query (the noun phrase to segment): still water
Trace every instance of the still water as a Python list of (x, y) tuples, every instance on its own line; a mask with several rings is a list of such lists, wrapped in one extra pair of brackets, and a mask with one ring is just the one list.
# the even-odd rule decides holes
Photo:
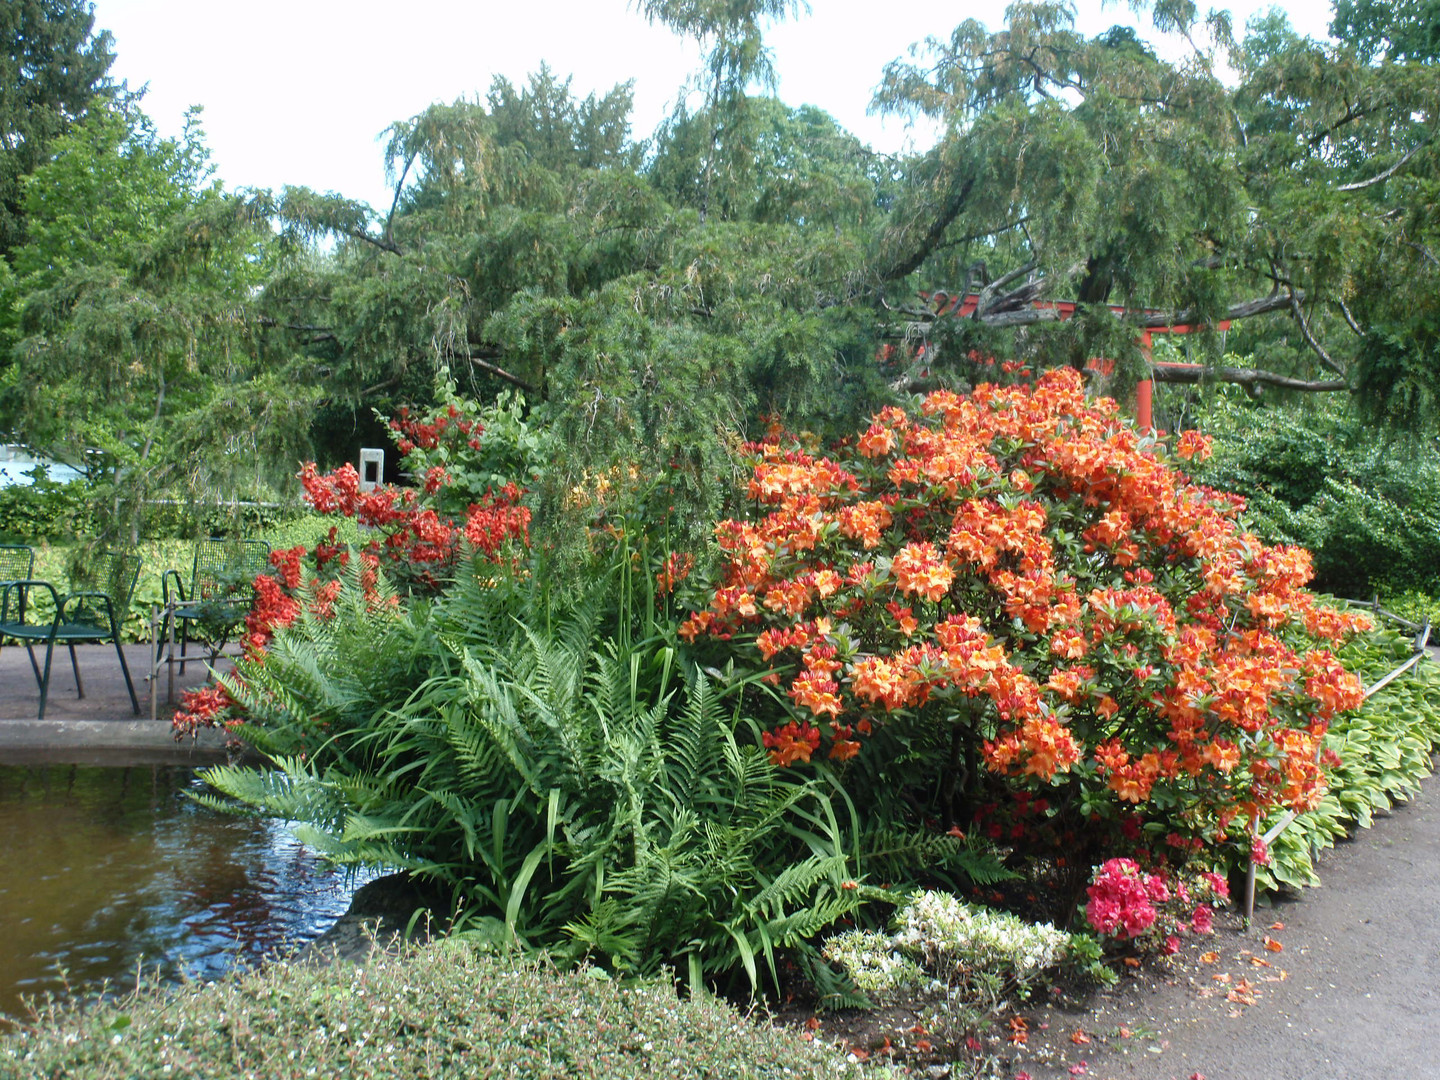
[(274, 950), (313, 939), (345, 911), (354, 884), (343, 872), (325, 867), (279, 823), (213, 813), (191, 802), (185, 792), (204, 788), (192, 769), (171, 765), (116, 767), (56, 765), (0, 766), (0, 1017), (26, 1015), (23, 997), (42, 999), (46, 993), (91, 996), (107, 986), (134, 985), (138, 965), (169, 980), (183, 973), (209, 979), (238, 963), (253, 963)]

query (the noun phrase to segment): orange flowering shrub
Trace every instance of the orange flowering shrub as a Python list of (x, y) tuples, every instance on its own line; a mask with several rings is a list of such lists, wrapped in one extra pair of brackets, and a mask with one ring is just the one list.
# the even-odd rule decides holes
[[(719, 641), (739, 657), (752, 657), (782, 693), (787, 712), (764, 740), (778, 766), (888, 754), (958, 746), (910, 768), (909, 778), (953, 795), (936, 817), (974, 820), (995, 834), (1017, 794), (1030, 801), (1043, 790), (1057, 841), (1073, 844), (1079, 830), (1139, 849), (1147, 836), (1168, 836), (1170, 852), (1191, 853), (1196, 839), (1222, 839), (1233, 822), (1275, 807), (1310, 808), (1326, 790), (1317, 750), (1331, 718), (1360, 702), (1360, 685), (1326, 647), (1358, 629), (1365, 620), (1321, 607), (1303, 587), (1312, 573), (1307, 551), (1264, 546), (1238, 523), (1243, 501), (1189, 483), (1176, 464), (1209, 452), (1204, 437), (1188, 432), (1173, 450), (1121, 419), (1114, 401), (1087, 399), (1079, 373), (1059, 368), (1028, 387), (979, 386), (970, 396), (933, 392), (914, 416), (890, 406), (832, 458), (813, 455), (776, 437), (750, 446), (749, 512), (715, 528), (724, 560), (717, 580), (679, 629), (690, 642)], [(877, 737), (898, 727), (909, 733), (904, 742)]]

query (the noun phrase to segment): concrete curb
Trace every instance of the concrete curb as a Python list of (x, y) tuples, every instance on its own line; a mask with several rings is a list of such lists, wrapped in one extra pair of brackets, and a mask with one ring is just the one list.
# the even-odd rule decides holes
[(0, 720), (0, 763), (22, 764), (44, 762), (61, 762), (79, 764), (210, 763), (227, 757), (225, 733), (211, 730), (201, 731), (196, 739), (175, 740), (171, 724), (167, 721), (131, 720)]

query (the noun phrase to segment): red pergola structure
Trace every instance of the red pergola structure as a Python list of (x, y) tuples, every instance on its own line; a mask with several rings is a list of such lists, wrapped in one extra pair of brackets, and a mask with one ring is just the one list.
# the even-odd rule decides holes
[[(980, 304), (980, 295), (973, 293), (952, 298), (942, 290), (931, 294), (919, 294), (931, 306), (937, 317), (944, 315), (960, 318), (972, 317)], [(1153, 429), (1153, 379), (1143, 379), (1136, 384), (1136, 418), (1141, 429)], [(1141, 328), (1140, 341), (1143, 354), (1150, 361), (1154, 334), (1189, 334), (1207, 328), (1189, 323)], [(1077, 302), (1036, 300), (1031, 302), (1034, 309), (1055, 312), (1054, 319), (1061, 322), (1074, 316)], [(1176, 373), (1203, 369), (1203, 365), (1183, 363), (1152, 363), (1152, 368)], [(1208, 327), (1222, 332), (1230, 330), (1231, 319), (1216, 321)], [(1121, 316), (1135, 314), (1134, 310), (1116, 305), (1108, 305), (1112, 313)], [(1086, 365), (1103, 372), (1101, 365), (1108, 366), (1111, 362), (1097, 357)], [(1153, 317), (1162, 313), (1143, 308), (1139, 314)]]

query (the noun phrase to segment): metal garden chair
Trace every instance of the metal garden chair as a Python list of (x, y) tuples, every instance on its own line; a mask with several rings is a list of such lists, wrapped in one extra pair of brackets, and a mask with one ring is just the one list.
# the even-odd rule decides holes
[(34, 559), (33, 548), (21, 545), (0, 545), (0, 583), (28, 579), (32, 577)]
[[(14, 581), (24, 581), (32, 578), (34, 559), (33, 548), (21, 545), (0, 545), (0, 585)], [(24, 610), (19, 610), (17, 615), (18, 621), (24, 621)], [(4, 636), (0, 634), (0, 648), (4, 643)]]
[[(68, 646), (79, 697), (84, 699), (84, 690), (74, 646), (78, 644), (102, 644), (108, 642), (115, 646), (135, 714), (141, 711), (120, 641), (120, 633), (132, 599), (140, 567), (140, 557), (133, 553), (106, 551), (96, 561), (91, 573), (87, 575), (98, 588), (74, 592), (62, 597), (50, 582), (29, 578), (0, 582), (0, 638), (14, 638), (25, 643), (40, 692), (38, 718), (44, 718), (54, 648), (57, 642)], [(47, 592), (54, 609), (49, 619), (37, 618), (34, 593)], [(43, 671), (37, 662), (33, 647), (43, 641), (46, 647)]]
[(167, 627), (166, 637), (172, 654), (177, 623), (181, 636), (179, 665), (182, 676), (193, 625), (202, 633), (193, 634), (197, 640), (207, 642), (208, 662), (213, 663), (234, 630), (243, 620), (252, 603), (254, 578), (269, 568), (270, 545), (264, 541), (210, 538), (197, 543), (188, 586), (178, 570), (167, 570), (162, 577), (162, 591)]

